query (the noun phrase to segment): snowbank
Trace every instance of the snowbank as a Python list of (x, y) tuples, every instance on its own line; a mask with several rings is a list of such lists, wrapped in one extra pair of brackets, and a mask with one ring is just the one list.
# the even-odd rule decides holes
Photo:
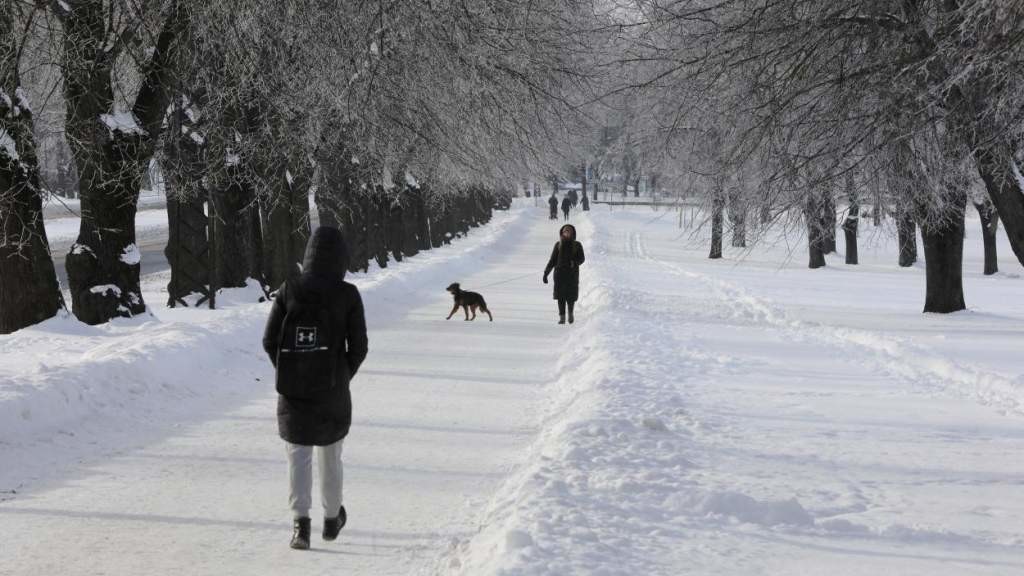
[[(258, 303), (263, 293), (254, 281), (245, 289), (225, 290), (217, 299), (219, 310), (151, 308), (148, 314), (129, 320), (121, 319), (93, 328), (65, 315), (0, 338), (0, 461), (25, 463), (17, 467), (0, 466), (0, 489), (16, 489), (30, 480), (52, 476), (53, 468), (69, 465), (68, 458), (76, 459), (140, 443), (173, 423), (201, 418), (268, 386), (269, 370), (260, 341), (269, 303)], [(347, 278), (361, 288), (370, 326), (380, 326), (405, 310), (407, 305), (424, 298), (423, 287), (435, 286), (438, 292), (460, 274), (475, 270), (498, 249), (499, 241), (525, 226), (524, 209), (496, 213), (488, 226), (472, 229), (468, 236), (440, 249), (431, 250), (386, 268)], [(164, 302), (163, 277), (155, 274), (143, 287), (146, 300), (152, 304)], [(129, 246), (122, 258), (131, 260), (136, 253)], [(401, 300), (401, 308), (389, 304)]]

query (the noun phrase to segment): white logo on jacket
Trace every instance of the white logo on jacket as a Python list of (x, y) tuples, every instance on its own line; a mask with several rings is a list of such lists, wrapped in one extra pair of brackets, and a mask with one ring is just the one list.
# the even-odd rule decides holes
[(299, 349), (316, 347), (317, 343), (317, 327), (306, 327), (298, 326), (296, 330), (295, 347)]

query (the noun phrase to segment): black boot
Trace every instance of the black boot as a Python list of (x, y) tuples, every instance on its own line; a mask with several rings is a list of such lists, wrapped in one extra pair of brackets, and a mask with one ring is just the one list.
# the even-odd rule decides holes
[(568, 314), (568, 322), (569, 324), (573, 324), (574, 322), (574, 315), (572, 311), (571, 310)]
[(294, 520), (294, 529), (293, 536), (290, 543), (290, 547), (297, 550), (307, 550), (310, 546), (311, 524), (310, 518), (298, 518)]
[(342, 505), (339, 510), (338, 515), (334, 518), (325, 518), (324, 521), (322, 537), (326, 541), (331, 541), (335, 540), (347, 521), (347, 514), (344, 506)]
[(566, 323), (566, 319), (564, 314), (560, 314), (559, 316), (559, 320), (558, 324), (564, 324)]

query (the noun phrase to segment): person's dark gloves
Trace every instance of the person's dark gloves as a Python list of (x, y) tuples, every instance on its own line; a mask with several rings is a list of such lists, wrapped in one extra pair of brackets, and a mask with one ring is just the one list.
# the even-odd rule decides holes
[(546, 273), (544, 276), (543, 274), (543, 282), (544, 284), (548, 284), (548, 277)]

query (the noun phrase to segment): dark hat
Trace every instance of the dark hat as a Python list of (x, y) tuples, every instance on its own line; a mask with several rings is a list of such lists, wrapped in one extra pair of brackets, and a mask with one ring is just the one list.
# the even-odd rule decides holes
[(349, 256), (346, 244), (341, 231), (336, 228), (328, 226), (319, 226), (313, 233), (307, 244), (303, 261), (303, 272), (318, 276), (343, 279), (347, 270), (349, 262)]

